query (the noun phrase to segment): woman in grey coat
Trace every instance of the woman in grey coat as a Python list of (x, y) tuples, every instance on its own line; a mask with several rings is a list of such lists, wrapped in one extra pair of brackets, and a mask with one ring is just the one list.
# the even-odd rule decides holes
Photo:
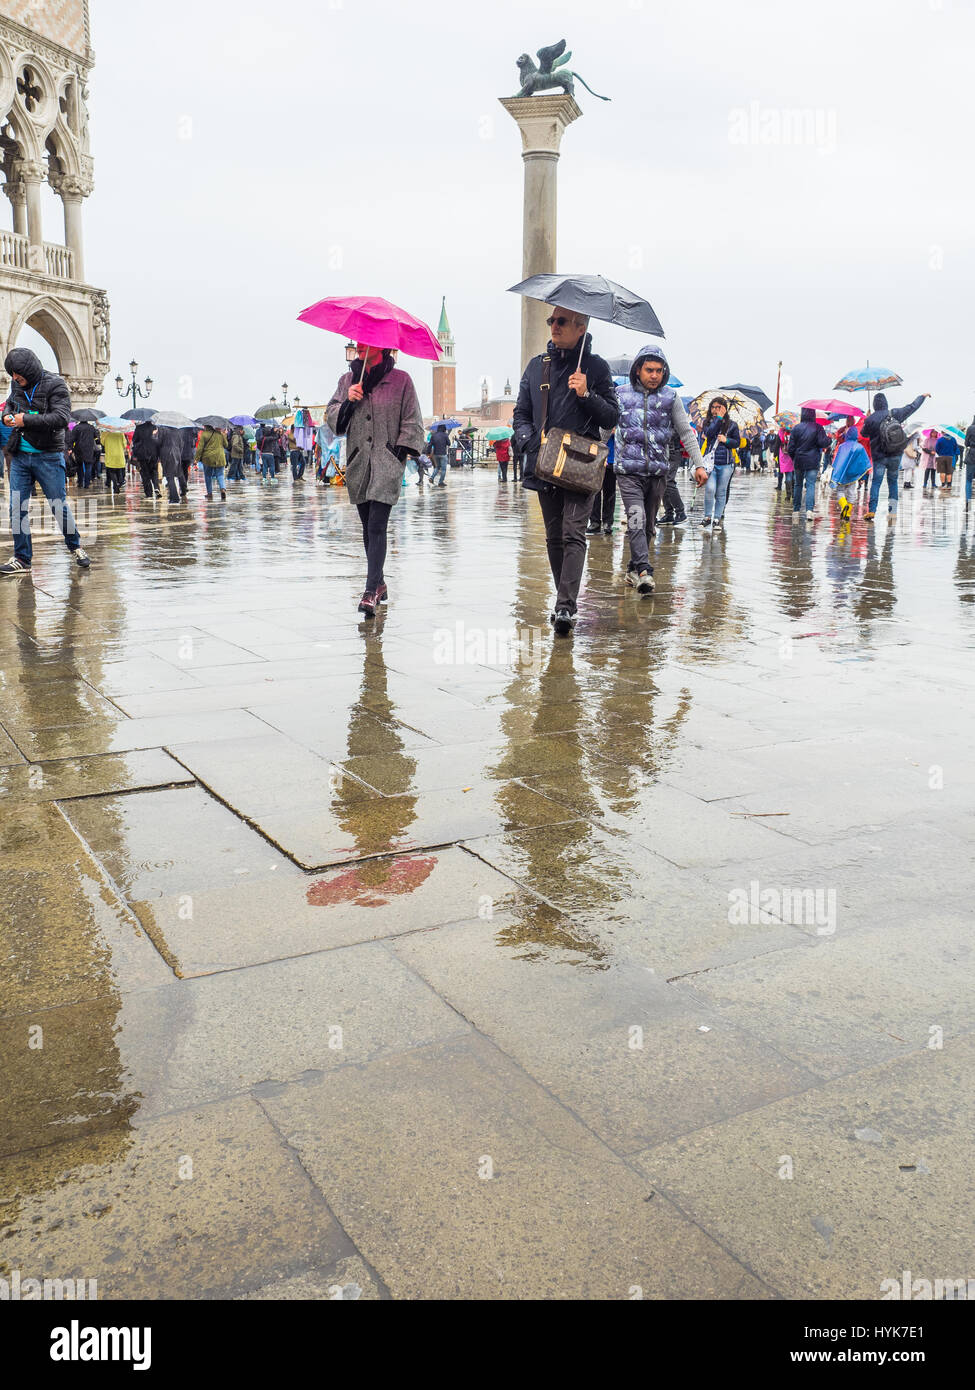
[(391, 508), (400, 499), (407, 458), (420, 456), (425, 437), (419, 402), (410, 375), (396, 368), (392, 351), (359, 346), (359, 357), (340, 380), (327, 410), (327, 422), (336, 436), (348, 435), (346, 478), (350, 500), (357, 505), (361, 520), (368, 567), (366, 588), (358, 609), (368, 618), (374, 618), (378, 605), (389, 600), (384, 571), (387, 548), (387, 530)]

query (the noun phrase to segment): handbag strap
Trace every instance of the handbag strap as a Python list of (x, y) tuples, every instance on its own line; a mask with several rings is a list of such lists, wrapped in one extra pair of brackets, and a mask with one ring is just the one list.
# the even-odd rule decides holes
[(541, 436), (544, 440), (547, 431), (549, 412), (551, 385), (552, 361), (551, 356), (546, 354), (543, 359), (541, 386), (543, 405), (541, 428)]

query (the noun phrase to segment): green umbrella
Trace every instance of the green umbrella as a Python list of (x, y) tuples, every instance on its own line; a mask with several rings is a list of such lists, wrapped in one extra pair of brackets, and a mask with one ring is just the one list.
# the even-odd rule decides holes
[(515, 430), (505, 427), (489, 430), (485, 437), (488, 442), (493, 442), (512, 438)]

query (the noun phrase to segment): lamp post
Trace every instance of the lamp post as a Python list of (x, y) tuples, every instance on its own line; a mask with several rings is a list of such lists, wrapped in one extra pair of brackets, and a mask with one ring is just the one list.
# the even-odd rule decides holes
[(119, 396), (123, 398), (131, 396), (133, 411), (137, 409), (138, 399), (147, 399), (151, 396), (154, 384), (153, 379), (147, 376), (143, 387), (137, 383), (138, 362), (134, 359), (130, 362), (131, 382), (127, 387), (121, 374), (117, 376), (115, 382)]

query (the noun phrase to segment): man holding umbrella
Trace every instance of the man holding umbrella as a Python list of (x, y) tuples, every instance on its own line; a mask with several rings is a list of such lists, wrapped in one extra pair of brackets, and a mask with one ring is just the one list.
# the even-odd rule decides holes
[(557, 306), (547, 323), (552, 333), (547, 352), (532, 359), (523, 377), (513, 418), (516, 450), (525, 452), (523, 486), (538, 493), (545, 526), (549, 560), (558, 592), (553, 617), (556, 634), (567, 637), (576, 623), (577, 600), (586, 558), (586, 526), (591, 514), (595, 494), (576, 493), (536, 479), (535, 472), (547, 402), (547, 429), (571, 431), (598, 442), (601, 429), (612, 431), (619, 421), (619, 408), (608, 362), (593, 353), (586, 314)]

